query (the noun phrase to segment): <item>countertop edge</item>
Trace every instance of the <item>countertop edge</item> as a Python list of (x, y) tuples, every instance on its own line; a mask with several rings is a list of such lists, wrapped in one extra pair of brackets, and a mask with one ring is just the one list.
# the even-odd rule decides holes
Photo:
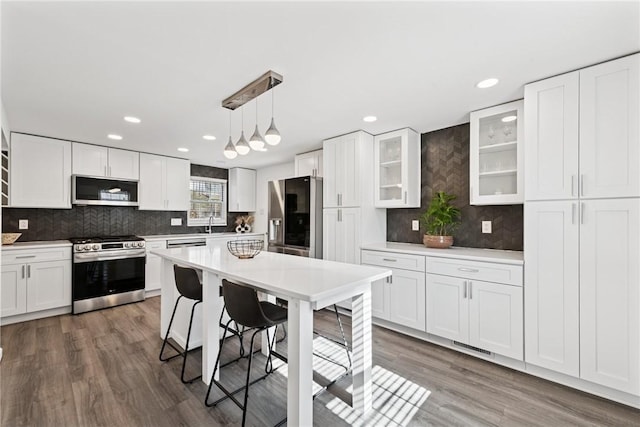
[(195, 233), (160, 235), (144, 235), (138, 236), (145, 239), (145, 241), (158, 240), (171, 240), (193, 238), (219, 238), (239, 236), (264, 236), (266, 233), (259, 233), (255, 232), (247, 233), (225, 232), (223, 233)]
[(400, 253), (424, 256), (485, 262), (489, 262), (522, 266), (524, 265), (524, 253), (521, 251), (514, 251), (494, 249), (455, 247), (455, 246), (450, 249), (437, 249), (427, 248), (419, 244), (415, 244), (396, 242), (382, 242), (362, 245), (360, 249), (374, 251)]
[(11, 245), (2, 245), (2, 251), (11, 251), (15, 250), (36, 249), (48, 248), (63, 247), (70, 247), (73, 245), (67, 240), (57, 240), (53, 241), (38, 241), (16, 242)]

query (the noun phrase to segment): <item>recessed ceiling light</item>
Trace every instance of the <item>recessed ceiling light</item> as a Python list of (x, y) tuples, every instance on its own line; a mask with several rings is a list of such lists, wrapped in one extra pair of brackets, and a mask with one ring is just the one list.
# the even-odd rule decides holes
[(374, 122), (378, 119), (377, 118), (376, 116), (365, 116), (363, 119), (363, 121), (368, 122)]
[(106, 136), (110, 139), (115, 140), (122, 140), (123, 138), (122, 136), (115, 134), (109, 134)]
[(511, 115), (502, 118), (502, 122), (511, 122), (517, 120), (517, 116), (513, 115)]
[(139, 118), (131, 116), (126, 116), (125, 115), (124, 120), (130, 123), (136, 123), (136, 124), (141, 122), (141, 120)]
[(187, 148), (181, 147), (177, 149), (178, 151), (183, 152), (189, 152), (189, 149)]
[(205, 135), (204, 134), (203, 139), (212, 141), (217, 139), (216, 138), (216, 137), (212, 135)]
[(489, 78), (484, 80), (477, 83), (475, 87), (482, 88), (488, 88), (496, 85), (499, 81), (497, 78)]

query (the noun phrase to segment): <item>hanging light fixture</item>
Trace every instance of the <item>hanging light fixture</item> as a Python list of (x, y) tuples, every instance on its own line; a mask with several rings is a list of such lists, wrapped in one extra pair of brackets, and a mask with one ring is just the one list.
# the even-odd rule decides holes
[(242, 115), (242, 126), (240, 138), (234, 147), (231, 140), (225, 147), (225, 156), (230, 159), (235, 157), (228, 156), (234, 156), (234, 152), (240, 155), (247, 155), (251, 149), (262, 152), (268, 151), (264, 142), (270, 145), (276, 145), (280, 142), (281, 138), (280, 134), (275, 125), (274, 117), (274, 101), (272, 92), (272, 115), (271, 124), (263, 139), (258, 127), (258, 111), (257, 98), (264, 93), (272, 89), (283, 81), (283, 76), (271, 70), (270, 70), (235, 93), (222, 101), (222, 107), (230, 110), (234, 110), (241, 107), (252, 99), (256, 99), (256, 128), (248, 143), (244, 135), (244, 129), (243, 112)]
[(229, 139), (227, 144), (225, 147), (224, 152), (224, 156), (228, 159), (235, 159), (238, 155), (238, 153), (232, 141), (231, 133), (231, 110), (229, 113)]
[(243, 108), (241, 108), (241, 136), (237, 143), (236, 144), (235, 148), (238, 154), (243, 155), (245, 155), (249, 153), (250, 149), (250, 147), (244, 135)]
[(271, 91), (272, 93), (272, 115), (270, 127), (268, 129), (265, 133), (265, 140), (267, 144), (275, 146), (279, 144), (281, 140), (281, 136), (278, 130), (275, 125), (274, 118), (274, 90), (273, 87)]
[(250, 137), (249, 144), (252, 149), (256, 151), (263, 151), (265, 144), (263, 139), (259, 131), (258, 126), (258, 99), (257, 97), (255, 102), (256, 106), (256, 121), (255, 130), (252, 136)]

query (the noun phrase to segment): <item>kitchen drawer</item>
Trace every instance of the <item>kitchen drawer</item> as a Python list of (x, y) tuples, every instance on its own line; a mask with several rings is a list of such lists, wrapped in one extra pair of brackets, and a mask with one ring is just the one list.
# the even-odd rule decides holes
[(150, 240), (152, 241), (147, 240), (145, 243), (145, 248), (146, 246), (147, 251), (155, 249), (165, 249), (166, 247), (166, 240)]
[(389, 252), (362, 250), (361, 257), (361, 264), (366, 264), (408, 270), (424, 272), (425, 270), (425, 256), (404, 254)]
[(60, 247), (58, 248), (26, 249), (22, 250), (18, 250), (2, 251), (2, 263), (3, 265), (27, 263), (71, 259), (71, 247)]
[(496, 263), (470, 261), (433, 257), (427, 257), (426, 262), (427, 273), (457, 277), (461, 278), (519, 286), (522, 286), (523, 280), (523, 275), (522, 266)]

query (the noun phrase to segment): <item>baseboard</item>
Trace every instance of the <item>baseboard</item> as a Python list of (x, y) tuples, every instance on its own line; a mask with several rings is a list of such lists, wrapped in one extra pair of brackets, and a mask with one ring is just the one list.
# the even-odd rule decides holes
[(0, 318), (0, 325), (3, 326), (21, 322), (29, 321), (43, 318), (66, 314), (71, 313), (71, 304), (69, 306), (46, 310), (45, 310), (6, 317)]

